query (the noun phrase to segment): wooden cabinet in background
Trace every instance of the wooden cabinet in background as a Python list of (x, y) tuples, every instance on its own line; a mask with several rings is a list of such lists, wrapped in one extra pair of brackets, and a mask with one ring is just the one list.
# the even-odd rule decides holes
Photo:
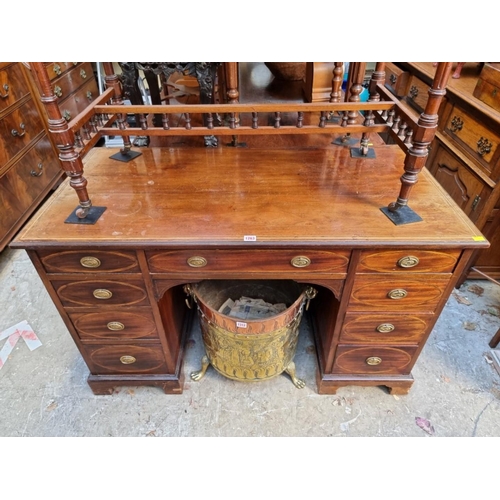
[[(476, 97), (481, 74), (481, 65), (473, 62), (465, 64), (459, 79), (451, 78), (448, 84), (445, 98), (440, 108), (438, 130), (430, 151), (426, 166), (462, 210), (487, 237), (491, 244), (489, 249), (482, 252), (474, 267), (496, 279), (500, 278), (500, 228), (491, 233), (487, 231), (496, 212), (500, 207), (500, 112)], [(389, 64), (386, 73), (386, 87), (417, 112), (422, 112), (422, 104), (427, 100), (427, 94), (436, 68), (430, 63), (398, 62)], [(473, 278), (483, 278), (480, 274), (473, 272), (468, 275)]]

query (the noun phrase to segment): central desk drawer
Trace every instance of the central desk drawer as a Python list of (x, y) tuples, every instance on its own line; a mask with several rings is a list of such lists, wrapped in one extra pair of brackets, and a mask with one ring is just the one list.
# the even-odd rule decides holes
[(346, 250), (331, 251), (287, 250), (186, 250), (147, 252), (147, 256), (150, 273), (185, 273), (191, 271), (202, 270), (204, 274), (222, 272), (256, 272), (273, 273), (280, 272), (307, 273), (311, 272), (318, 273), (346, 273), (349, 260), (350, 252)]
[(433, 312), (441, 299), (449, 282), (449, 278), (436, 277), (432, 279), (419, 279), (410, 275), (358, 275), (355, 280), (348, 308), (350, 312), (357, 311), (373, 312), (377, 309), (381, 311), (410, 311)]
[(98, 280), (78, 281), (54, 280), (52, 284), (63, 305), (67, 307), (110, 306), (149, 306), (148, 296), (143, 282), (139, 280), (121, 281), (116, 280), (114, 281)]

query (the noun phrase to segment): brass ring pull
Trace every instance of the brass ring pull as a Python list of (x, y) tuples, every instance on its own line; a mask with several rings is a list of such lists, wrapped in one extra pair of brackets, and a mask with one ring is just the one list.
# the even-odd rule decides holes
[(42, 175), (43, 171), (43, 163), (41, 162), (37, 165), (38, 171), (38, 172), (34, 169), (33, 168), (30, 172), (30, 175), (34, 177), (39, 177)]
[(378, 365), (382, 363), (382, 359), (380, 357), (372, 356), (374, 357), (369, 357), (365, 359), (366, 364), (371, 365), (369, 366), (374, 366)]
[(61, 67), (57, 64), (55, 64), (53, 68), (54, 73), (59, 76), (61, 73)]
[(389, 333), (395, 330), (395, 326), (393, 324), (389, 323), (384, 323), (377, 326), (376, 329), (379, 333)]
[(199, 268), (206, 266), (208, 262), (204, 257), (198, 256), (192, 256), (187, 259), (187, 263), (190, 267)]
[(86, 70), (82, 69), (81, 68), (80, 75), (83, 79), (86, 79), (87, 76), (85, 71)]
[(101, 266), (101, 262), (98, 258), (91, 256), (85, 256), (80, 259), (80, 263), (83, 267), (90, 268), (97, 268)]
[(392, 74), (391, 74), (389, 78), (390, 82), (394, 85), (396, 83), (397, 79), (396, 75)]
[(56, 85), (54, 88), (54, 93), (58, 98), (62, 97), (62, 90), (60, 86)]
[(402, 289), (395, 289), (393, 290), (392, 290), (387, 294), (388, 298), (396, 300), (402, 299), (406, 297), (408, 293), (407, 292), (406, 290)]
[(132, 364), (136, 362), (136, 358), (132, 356), (128, 355), (126, 355), (120, 357), (120, 362), (123, 364)]
[(20, 123), (19, 128), (23, 131), (21, 132), (17, 131), (19, 130), (13, 129), (11, 130), (11, 134), (15, 137), (23, 137), (25, 134), (26, 133), (25, 129), (25, 125), (22, 121), (22, 123)]
[(493, 145), (492, 144), (487, 138), (481, 137), (477, 142), (477, 152), (480, 156), (484, 156), (490, 153), (492, 149)]
[(411, 268), (416, 266), (419, 264), (419, 260), (417, 257), (413, 256), (406, 256), (398, 260), (397, 265), (402, 268)]
[(9, 88), (8, 84), (4, 84), (3, 87), (5, 94), (1, 94), (0, 92), (0, 98), (6, 99), (9, 95)]
[(291, 265), (297, 268), (303, 268), (309, 266), (311, 263), (311, 261), (308, 257), (304, 256), (297, 256), (291, 259)]
[(112, 293), (110, 290), (104, 289), (97, 289), (93, 291), (93, 296), (97, 299), (106, 300), (111, 298), (113, 294)]
[(113, 321), (108, 323), (107, 324), (107, 328), (112, 331), (120, 331), (125, 329), (125, 325), (123, 323), (115, 321)]

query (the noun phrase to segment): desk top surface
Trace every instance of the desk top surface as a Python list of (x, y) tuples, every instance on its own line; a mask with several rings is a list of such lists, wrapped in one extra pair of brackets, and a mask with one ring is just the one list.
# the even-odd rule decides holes
[[(66, 180), (20, 232), (11, 246), (19, 248), (58, 247), (122, 247), (143, 248), (245, 246), (260, 247), (278, 246), (393, 247), (402, 246), (471, 248), (488, 246), (487, 241), (424, 168), (411, 193), (409, 206), (423, 218), (422, 222), (396, 226), (379, 210), (397, 198), (405, 156), (397, 146), (375, 147), (376, 159), (351, 159), (348, 148), (333, 146), (321, 149), (266, 150), (237, 148), (143, 148), (142, 155), (126, 164), (108, 158), (117, 150), (96, 147), (85, 159), (85, 175), (93, 205), (108, 207), (95, 225), (66, 224), (65, 220), (78, 204), (77, 196)], [(245, 241), (249, 235), (255, 241)]]

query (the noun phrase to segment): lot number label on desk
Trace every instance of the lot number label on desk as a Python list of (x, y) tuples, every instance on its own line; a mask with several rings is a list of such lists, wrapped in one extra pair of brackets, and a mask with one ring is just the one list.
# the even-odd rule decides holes
[(244, 241), (256, 241), (257, 239), (258, 238), (254, 235), (244, 235)]

